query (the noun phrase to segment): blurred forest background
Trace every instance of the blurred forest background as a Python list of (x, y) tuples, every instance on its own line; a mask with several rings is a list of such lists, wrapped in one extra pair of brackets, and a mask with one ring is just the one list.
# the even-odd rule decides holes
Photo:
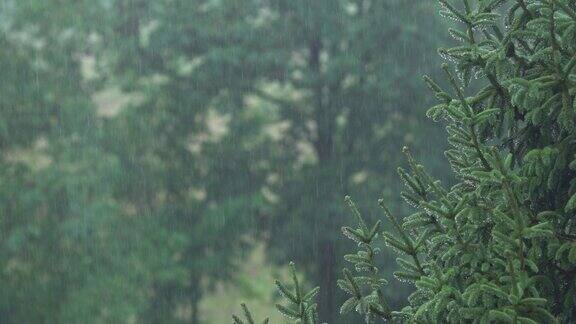
[[(437, 176), (446, 179), (448, 172), (441, 154), (444, 143), (443, 128), (423, 115), (431, 98), (420, 76), (437, 74), (436, 48), (446, 43), (446, 28), (437, 17), (436, 1), (427, 0), (0, 0), (0, 323), (227, 323), (245, 300), (258, 316), (271, 315), (272, 323), (283, 323), (272, 307), (277, 300), (272, 278), (285, 276), (287, 261), (294, 260), (307, 283), (320, 285), (320, 319), (335, 324), (341, 294), (333, 284), (343, 263), (342, 255), (354, 247), (341, 237), (340, 227), (352, 220), (342, 200), (345, 194), (351, 195), (369, 218), (380, 217), (376, 201), (382, 196), (398, 214), (404, 211), (396, 167), (405, 163), (400, 149), (405, 145)], [(381, 259), (391, 282), (387, 294), (400, 306), (412, 288), (392, 279), (393, 253), (384, 251)]]

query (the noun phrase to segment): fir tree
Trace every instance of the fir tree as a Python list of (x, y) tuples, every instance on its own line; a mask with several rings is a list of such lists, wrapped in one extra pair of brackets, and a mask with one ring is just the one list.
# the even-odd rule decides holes
[[(351, 296), (340, 309), (342, 313), (354, 310), (364, 315), (368, 324), (377, 318), (409, 323), (466, 322), (491, 323), (568, 323), (576, 321), (576, 187), (575, 102), (576, 86), (576, 3), (568, 0), (499, 0), (457, 1), (440, 0), (442, 15), (458, 22), (459, 28), (450, 29), (449, 33), (460, 42), (459, 46), (439, 49), (440, 54), (454, 63), (454, 68), (447, 64), (442, 65), (449, 86), (444, 88), (430, 78), (424, 78), (440, 103), (427, 111), (430, 118), (447, 120), (448, 139), (451, 147), (445, 154), (459, 181), (449, 189), (435, 179), (404, 149), (410, 169), (398, 169), (407, 189), (401, 195), (417, 212), (397, 220), (380, 201), (390, 229), (379, 234), (380, 222), (368, 227), (350, 199), (346, 199), (358, 222), (358, 228), (343, 227), (344, 234), (358, 244), (360, 251), (345, 257), (361, 276), (344, 269), (344, 277), (337, 284)], [(389, 310), (385, 297), (385, 281), (379, 278), (374, 262), (377, 251), (375, 241), (380, 239), (399, 253), (397, 262), (401, 269), (394, 274), (397, 279), (414, 284), (416, 290), (409, 298), (409, 305), (398, 311)]]

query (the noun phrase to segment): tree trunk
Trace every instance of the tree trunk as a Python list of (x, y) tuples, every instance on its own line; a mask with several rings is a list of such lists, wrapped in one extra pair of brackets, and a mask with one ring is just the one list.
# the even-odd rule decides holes
[(200, 324), (199, 313), (199, 303), (201, 298), (200, 281), (199, 279), (193, 276), (191, 279), (191, 285), (189, 291), (189, 296), (191, 307), (191, 324)]
[(326, 322), (331, 324), (334, 323), (336, 313), (335, 300), (336, 289), (335, 256), (334, 243), (329, 241), (320, 242), (320, 250), (321, 254), (317, 271), (318, 271), (317, 276), (320, 281), (319, 304), (318, 315), (319, 313), (319, 318), (322, 323)]
[(191, 323), (194, 324), (198, 324), (199, 322), (199, 317), (198, 300), (194, 301), (193, 300), (191, 307)]
[[(322, 199), (329, 199), (334, 196), (331, 192), (336, 189), (325, 177), (325, 170), (334, 165), (334, 142), (335, 114), (332, 108), (330, 95), (332, 89), (325, 84), (322, 74), (320, 57), (323, 50), (323, 44), (318, 31), (316, 36), (312, 38), (309, 47), (308, 66), (311, 72), (313, 97), (312, 102), (314, 109), (314, 118), (317, 128), (316, 138), (312, 140), (318, 157), (318, 167), (321, 174), (319, 183)], [(316, 270), (316, 277), (320, 286), (320, 291), (318, 299), (318, 314), (321, 323), (334, 323), (336, 314), (336, 285), (336, 259), (334, 243), (327, 233), (315, 233), (319, 241), (318, 250), (318, 258)], [(321, 228), (320, 231), (331, 231), (331, 228)], [(326, 218), (331, 215), (321, 215)]]

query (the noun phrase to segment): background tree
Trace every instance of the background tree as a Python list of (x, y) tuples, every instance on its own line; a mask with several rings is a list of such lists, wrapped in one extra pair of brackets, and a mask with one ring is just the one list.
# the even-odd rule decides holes
[[(291, 60), (287, 64), (286, 80), (278, 80), (285, 95), (276, 88), (262, 88), (262, 97), (277, 105), (282, 119), (288, 122), (282, 141), (285, 161), (276, 171), (279, 179), (275, 186), (280, 201), (268, 226), (270, 233), (268, 243), (281, 263), (293, 258), (322, 288), (319, 295), (319, 311), (321, 319), (332, 323), (337, 309), (337, 292), (333, 284), (340, 264), (337, 256), (343, 252), (343, 246), (338, 238), (339, 228), (344, 222), (345, 210), (340, 198), (350, 192), (356, 197), (391, 196), (400, 185), (391, 167), (401, 162), (397, 154), (388, 154), (409, 143), (425, 154), (432, 165), (439, 158), (426, 149), (430, 142), (418, 140), (420, 131), (416, 129), (422, 120), (417, 111), (426, 103), (425, 88), (409, 76), (434, 72), (431, 63), (437, 39), (431, 36), (440, 26), (432, 14), (435, 6), (431, 3), (416, 3), (401, 1), (277, 1), (271, 1), (272, 22), (279, 45), (274, 46), (290, 53)], [(437, 134), (434, 126), (425, 128), (429, 134)]]
[(199, 321), (198, 304), (204, 292), (217, 281), (227, 280), (235, 273), (237, 261), (254, 241), (251, 235), (258, 216), (265, 212), (268, 198), (263, 190), (270, 166), (269, 158), (272, 145), (264, 127), (273, 117), (267, 107), (249, 98), (256, 80), (279, 73), (283, 68), (281, 58), (265, 53), (266, 27), (258, 23), (260, 13), (257, 1), (229, 1), (221, 4), (210, 1), (117, 1), (112, 4), (109, 21), (101, 30), (101, 50), (98, 62), (107, 72), (108, 82), (121, 88), (126, 96), (137, 99), (107, 122), (107, 146), (119, 159), (124, 177), (122, 187), (117, 193), (118, 200), (130, 207), (134, 215), (154, 224), (163, 244), (175, 245), (173, 256), (175, 264), (153, 282), (153, 297), (144, 321), (162, 323), (187, 319), (178, 313), (189, 308), (193, 324)]
[(142, 242), (132, 220), (121, 217), (121, 209), (113, 199), (112, 192), (120, 177), (117, 159), (103, 151), (100, 144), (103, 134), (90, 97), (90, 88), (82, 81), (81, 64), (83, 27), (72, 22), (76, 7), (58, 8), (53, 2), (41, 1), (3, 2), (0, 63), (1, 75), (0, 98), (1, 187), (0, 258), (1, 270), (0, 317), (7, 323), (29, 323), (52, 322), (72, 323), (91, 321), (115, 322), (128, 320), (146, 301), (146, 291), (149, 268), (140, 266), (148, 260), (139, 248)]

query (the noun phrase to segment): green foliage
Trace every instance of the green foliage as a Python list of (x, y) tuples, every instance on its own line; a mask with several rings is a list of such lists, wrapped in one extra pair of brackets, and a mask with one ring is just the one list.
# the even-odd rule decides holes
[[(242, 303), (241, 305), (244, 312), (244, 316), (246, 320), (246, 321), (241, 320), (238, 316), (234, 315), (233, 316), (234, 324), (245, 324), (243, 323), (250, 324), (256, 324), (250, 311), (246, 305), (247, 304)], [(262, 324), (268, 324), (269, 320), (268, 318), (267, 318), (263, 320)]]
[[(440, 1), (444, 7), (442, 14), (463, 23), (463, 30), (450, 30), (462, 44), (458, 46), (440, 50), (441, 54), (454, 61), (458, 74), (458, 80), (448, 65), (442, 65), (452, 90), (445, 90), (429, 78), (425, 79), (441, 103), (428, 111), (429, 117), (448, 119), (448, 138), (452, 148), (445, 153), (460, 182), (447, 190), (407, 153), (411, 171), (398, 170), (408, 189), (402, 194), (406, 201), (417, 208), (417, 212), (405, 218), (401, 226), (393, 222), (397, 234), (384, 233), (386, 243), (414, 261), (398, 260), (404, 271), (395, 273), (397, 278), (415, 283), (417, 291), (410, 296), (410, 305), (394, 315), (412, 322), (463, 321), (492, 322), (572, 322), (575, 318), (574, 264), (559, 261), (574, 239), (570, 200), (574, 188), (573, 172), (569, 165), (576, 150), (571, 139), (574, 135), (573, 107), (575, 87), (573, 70), (575, 55), (573, 4), (561, 1), (518, 1), (507, 7), (507, 1), (466, 1), (460, 9), (448, 1)], [(475, 94), (466, 96), (465, 89), (474, 76), (481, 77)], [(496, 7), (505, 5), (505, 17), (501, 19)], [(500, 23), (503, 19), (508, 27), (503, 30)]]
[[(289, 305), (285, 306), (282, 304), (275, 304), (278, 312), (295, 323), (308, 324), (318, 324), (317, 303), (314, 301), (319, 291), (319, 287), (315, 287), (305, 294), (298, 279), (295, 267), (293, 262), (290, 262), (290, 273), (292, 281), (292, 289), (288, 286), (278, 280), (275, 280), (275, 284), (279, 293)], [(255, 323), (252, 315), (244, 303), (241, 303), (246, 320), (247, 318), (248, 323)], [(243, 323), (238, 316), (233, 315), (234, 324), (239, 324)], [(268, 323), (268, 319), (264, 319), (264, 323)]]
[(356, 254), (349, 254), (344, 256), (345, 260), (353, 264), (356, 272), (361, 273), (367, 273), (367, 275), (355, 276), (346, 268), (343, 269), (344, 279), (339, 279), (337, 283), (340, 289), (351, 295), (343, 304), (340, 309), (340, 314), (345, 314), (353, 310), (365, 316), (365, 321), (372, 324), (375, 318), (390, 318), (390, 308), (383, 295), (382, 288), (387, 284), (386, 280), (378, 277), (379, 270), (375, 262), (375, 256), (381, 249), (374, 246), (373, 241), (377, 238), (381, 223), (379, 220), (369, 229), (357, 208), (348, 195), (346, 201), (355, 217), (358, 221), (358, 228), (343, 227), (342, 231), (344, 235), (357, 243), (360, 249)]
[(263, 128), (273, 121), (269, 107), (247, 99), (258, 81), (283, 69), (277, 56), (258, 55), (266, 41), (267, 26), (252, 25), (252, 18), (258, 11), (260, 2), (251, 0), (215, 2), (214, 1), (174, 1), (112, 1), (105, 18), (109, 23), (94, 27), (104, 41), (97, 46), (98, 62), (102, 63), (108, 85), (120, 88), (125, 95), (138, 98), (105, 123), (109, 135), (105, 146), (119, 158), (124, 179), (116, 198), (132, 208), (135, 215), (143, 215), (159, 229), (156, 238), (159, 242), (179, 242), (171, 245), (159, 243), (158, 250), (174, 258), (160, 275), (155, 277), (151, 288), (154, 292), (142, 320), (152, 322), (181, 321), (176, 311), (184, 305), (191, 306), (191, 322), (201, 321), (197, 303), (218, 281), (227, 281), (238, 269), (238, 263), (255, 241), (257, 221), (267, 210), (269, 204), (262, 191), (269, 172), (273, 146)]
[[(189, 321), (198, 322), (197, 304), (205, 291), (211, 289), (215, 282), (228, 280), (237, 268), (236, 260), (253, 244), (250, 230), (268, 205), (261, 191), (266, 177), (270, 143), (262, 129), (269, 120), (267, 107), (245, 104), (244, 94), (262, 73), (273, 73), (264, 66), (261, 56), (253, 56), (259, 49), (257, 29), (244, 19), (256, 10), (255, 1), (236, 1), (208, 8), (191, 1), (82, 1), (6, 0), (1, 6), (0, 67), (2, 71), (0, 90), (0, 185), (0, 285), (0, 318), (7, 323), (165, 322), (182, 322), (178, 309), (190, 308)], [(92, 97), (114, 88), (125, 103), (113, 112), (103, 113), (109, 103), (100, 106)], [(179, 37), (191, 28), (199, 36), (192, 39)], [(251, 67), (238, 54), (247, 51), (253, 59)], [(204, 62), (190, 75), (194, 58)], [(241, 42), (226, 40), (233, 35), (244, 35)], [(87, 74), (84, 66), (91, 61), (95, 64)], [(234, 23), (226, 17), (236, 14)], [(216, 45), (225, 40), (226, 48)], [(197, 41), (203, 45), (193, 51)]]
[(381, 204), (393, 230), (382, 233), (383, 241), (400, 255), (397, 261), (402, 270), (394, 273), (397, 279), (414, 284), (416, 290), (409, 298), (409, 305), (399, 311), (388, 312), (372, 257), (376, 250), (373, 246), (379, 223), (369, 229), (354, 205), (346, 198), (359, 224), (357, 228), (343, 227), (344, 235), (356, 242), (361, 249), (358, 253), (345, 256), (346, 260), (353, 263), (357, 271), (366, 271), (374, 277), (354, 277), (348, 269), (337, 285), (353, 296), (342, 305), (343, 312), (354, 310), (365, 316), (368, 324), (376, 317), (411, 323), (570, 323), (576, 321), (576, 258), (574, 212), (576, 204), (575, 153), (576, 67), (576, 8), (573, 1), (557, 0), (538, 1), (524, 0), (463, 0), (459, 6), (454, 1), (440, 0), (442, 15), (458, 22), (462, 26), (449, 32), (461, 43), (455, 47), (439, 49), (440, 54), (454, 63), (457, 73), (447, 64), (442, 65), (450, 88), (445, 89), (428, 77), (424, 78), (440, 103), (427, 111), (432, 119), (446, 119), (450, 149), (445, 153), (459, 181), (448, 189), (424, 170), (405, 148), (410, 170), (399, 168), (399, 174), (407, 187), (401, 196), (418, 211), (399, 221)]
[[(122, 209), (112, 195), (121, 175), (118, 171), (118, 160), (102, 148), (103, 134), (89, 97), (89, 91), (81, 76), (79, 62), (75, 59), (81, 32), (67, 34), (63, 18), (70, 15), (45, 1), (6, 1), (2, 5), (0, 68), (2, 72), (0, 90), (0, 145), (2, 152), (0, 159), (0, 277), (0, 317), (4, 323), (28, 323), (51, 322), (67, 323), (90, 322), (118, 322), (133, 316), (135, 310), (146, 304), (146, 288), (152, 268), (140, 266), (151, 261), (149, 255), (138, 242), (138, 232), (131, 229), (140, 227), (134, 220), (122, 217)], [(37, 9), (46, 14), (40, 20)]]
[(310, 324), (318, 324), (318, 316), (316, 311), (317, 305), (315, 301), (315, 298), (319, 291), (319, 287), (316, 287), (305, 294), (298, 280), (294, 264), (291, 261), (290, 266), (290, 270), (293, 290), (278, 280), (274, 281), (280, 293), (286, 300), (289, 304), (289, 306), (285, 306), (281, 304), (276, 304), (276, 308), (281, 314), (297, 323)]
[[(522, 322), (552, 322), (558, 320), (568, 323), (574, 319), (574, 287), (570, 284), (573, 270), (558, 267), (554, 256), (557, 247), (574, 235), (573, 229), (566, 227), (571, 217), (566, 211), (572, 178), (565, 155), (572, 156), (575, 148), (565, 144), (573, 135), (573, 116), (567, 102), (573, 102), (574, 84), (570, 76), (575, 55), (573, 34), (563, 32), (576, 23), (570, 16), (571, 7), (559, 1), (517, 3), (508, 9), (506, 21), (510, 28), (502, 33), (497, 23), (498, 14), (491, 11), (500, 2), (480, 2), (474, 10), (465, 2), (464, 9), (458, 9), (443, 1), (448, 13), (463, 20), (468, 38), (462, 41), (462, 46), (439, 51), (457, 61), (456, 65), (465, 86), (472, 73), (484, 73), (487, 84), (474, 95), (466, 97), (460, 85), (447, 66), (443, 66), (456, 98), (429, 80), (429, 84), (443, 103), (428, 111), (433, 118), (445, 117), (451, 120), (448, 126), (449, 140), (454, 148), (447, 152), (447, 157), (462, 182), (449, 190), (444, 190), (416, 166), (411, 174), (418, 182), (409, 183), (409, 193), (422, 211), (417, 217), (423, 222), (408, 224), (407, 229), (425, 236), (430, 245), (419, 250), (426, 257), (427, 275), (415, 280), (418, 290), (413, 297), (413, 307), (404, 311), (417, 320), (431, 320), (442, 318), (455, 321), (466, 318), (488, 321), (505, 319)], [(491, 29), (492, 33), (482, 28), (481, 32), (475, 32), (476, 27), (485, 25)], [(422, 216), (432, 216), (435, 221), (425, 224)], [(427, 293), (437, 294), (435, 298), (422, 297)]]

